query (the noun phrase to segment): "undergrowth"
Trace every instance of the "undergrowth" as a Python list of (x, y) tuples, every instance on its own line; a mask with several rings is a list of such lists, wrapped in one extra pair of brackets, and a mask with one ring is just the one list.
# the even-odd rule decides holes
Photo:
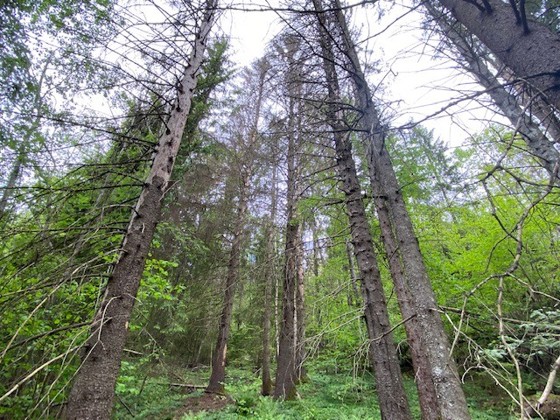
[[(298, 398), (293, 401), (280, 402), (260, 395), (260, 379), (257, 373), (253, 373), (247, 369), (230, 368), (228, 372), (226, 392), (235, 401), (225, 409), (215, 412), (200, 412), (193, 414), (181, 415), (181, 407), (188, 398), (195, 398), (201, 395), (203, 391), (188, 392), (183, 388), (172, 384), (180, 380), (185, 383), (202, 385), (206, 383), (210, 373), (207, 369), (194, 371), (185, 370), (181, 376), (176, 368), (166, 372), (162, 369), (155, 369), (143, 375), (135, 371), (131, 364), (125, 364), (119, 380), (115, 413), (115, 419), (171, 419), (194, 420), (225, 420), (246, 418), (267, 420), (268, 419), (297, 420), (318, 419), (380, 419), (380, 414), (372, 375), (368, 372), (343, 372), (335, 373), (309, 367), (309, 381), (298, 386)], [(465, 389), (468, 397), (471, 414), (474, 420), (507, 420), (515, 418), (508, 413), (508, 403), (502, 404), (483, 387), (475, 383), (467, 383)], [(414, 418), (420, 418), (415, 384), (412, 378), (405, 376), (405, 384)]]

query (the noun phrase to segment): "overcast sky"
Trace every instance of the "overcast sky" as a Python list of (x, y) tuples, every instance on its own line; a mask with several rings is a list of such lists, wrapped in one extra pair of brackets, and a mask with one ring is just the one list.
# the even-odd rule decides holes
[[(353, 12), (354, 25), (360, 28), (362, 33), (361, 41), (366, 40), (361, 45), (372, 51), (372, 59), (383, 59), (383, 68), (380, 77), (384, 79), (384, 99), (391, 102), (391, 111), (399, 117), (394, 121), (393, 126), (404, 124), (411, 120), (419, 121), (437, 112), (462, 96), (475, 90), (483, 90), (471, 78), (459, 73), (454, 62), (441, 57), (435, 58), (433, 47), (438, 44), (434, 35), (426, 42), (426, 36), (421, 27), (421, 10), (406, 14), (407, 9), (389, 1), (381, 1), (375, 6), (357, 6)], [(235, 52), (234, 60), (241, 65), (246, 65), (262, 55), (267, 41), (273, 37), (280, 26), (280, 20), (275, 12), (252, 12), (230, 11), (222, 18), (222, 30), (231, 35)], [(450, 145), (455, 146), (465, 142), (471, 134), (478, 134), (489, 120), (504, 121), (497, 116), (473, 101), (464, 101), (423, 123), (427, 127), (434, 130), (437, 136)], [(246, 2), (244, 6), (254, 9), (275, 3), (264, 0)], [(379, 7), (389, 11), (377, 22)]]

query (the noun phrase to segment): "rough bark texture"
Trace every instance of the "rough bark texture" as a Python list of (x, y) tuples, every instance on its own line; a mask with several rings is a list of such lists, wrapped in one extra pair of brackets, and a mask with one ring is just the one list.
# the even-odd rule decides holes
[[(425, 354), (425, 348), (429, 343), (424, 342), (421, 329), (418, 323), (417, 314), (407, 283), (405, 272), (398, 245), (393, 234), (391, 218), (385, 200), (376, 199), (375, 203), (380, 225), (381, 235), (390, 271), (402, 316), (405, 321), (404, 325), (411, 356), (420, 405), (423, 419), (439, 419), (439, 404), (437, 391), (432, 378), (432, 371), (430, 360)], [(371, 183), (375, 196), (379, 197), (383, 195), (379, 190), (379, 180)]]
[(176, 104), (170, 115), (166, 131), (160, 138), (158, 151), (154, 159), (153, 165), (134, 211), (123, 242), (120, 256), (106, 287), (105, 295), (93, 322), (90, 335), (83, 349), (83, 360), (74, 382), (68, 402), (67, 419), (110, 419), (116, 381), (119, 371), (121, 358), (128, 331), (128, 324), (155, 229), (160, 216), (162, 199), (165, 193), (179, 146), (191, 104), (192, 93), (197, 84), (197, 75), (203, 59), (206, 41), (214, 20), (215, 0), (208, 0), (207, 10), (201, 23), (190, 60), (182, 78)]
[(465, 398), (455, 364), (450, 354), (450, 345), (446, 335), (420, 249), (390, 158), (386, 149), (382, 124), (373, 103), (373, 98), (362, 69), (341, 8), (339, 0), (333, 0), (333, 7), (342, 38), (343, 50), (347, 59), (348, 72), (353, 82), (359, 108), (362, 113), (361, 128), (368, 135), (364, 136), (371, 182), (377, 209), (385, 212), (384, 216), (380, 216), (382, 236), (388, 257), (397, 295), (405, 323), (418, 377), (422, 382), (418, 381), (418, 387), (423, 416), (429, 419), (442, 419), (457, 420), (470, 418)]
[(302, 229), (300, 228), (296, 252), (297, 260), (297, 279), (298, 281), (296, 295), (296, 371), (296, 376), (297, 382), (303, 382), (307, 380), (306, 370), (304, 364), (306, 355), (305, 348), (305, 286), (304, 281), (305, 277), (304, 264), (304, 247), (302, 237)]
[(501, 0), (488, 0), (484, 1), (491, 7), (477, 7), (469, 1), (461, 0), (440, 0), (441, 4), (451, 11), (454, 17), (472, 33), (476, 35), (502, 62), (512, 69), (516, 77), (527, 80), (545, 95), (551, 104), (560, 110), (560, 36), (541, 24), (533, 21), (528, 22), (528, 31), (517, 21), (513, 9), (508, 3)]
[(250, 176), (249, 172), (242, 175), (237, 213), (233, 235), (233, 239), (228, 266), (222, 311), (219, 324), (217, 342), (213, 353), (212, 368), (211, 374), (206, 392), (213, 393), (224, 393), (225, 368), (227, 355), (227, 347), (233, 310), (235, 291), (239, 278), (240, 260), (245, 227), (246, 218), (248, 207), (248, 195)]
[(376, 387), (383, 419), (410, 419), (411, 417), (405, 392), (403, 386), (400, 368), (392, 333), (380, 273), (378, 268), (369, 225), (361, 195), (361, 190), (352, 156), (350, 143), (341, 139), (337, 139), (336, 144), (339, 173), (342, 183), (342, 189), (346, 196), (346, 209), (349, 219), (353, 246), (362, 281), (362, 292), (365, 305), (364, 311), (370, 344), (370, 360), (373, 366), (376, 380)]
[(361, 190), (352, 154), (351, 144), (341, 119), (342, 115), (337, 104), (341, 102), (338, 79), (335, 67), (335, 59), (328, 31), (327, 15), (323, 10), (320, 0), (313, 0), (317, 16), (320, 42), (328, 92), (327, 112), (328, 122), (332, 129), (335, 143), (338, 172), (342, 190), (346, 197), (346, 210), (349, 220), (353, 246), (362, 282), (362, 292), (365, 305), (364, 313), (370, 342), (370, 359), (376, 379), (376, 387), (383, 419), (410, 419), (411, 415), (403, 385), (401, 373), (391, 329), (380, 273), (362, 198)]
[[(445, 16), (441, 15), (431, 4), (426, 4), (426, 8), (436, 19), (444, 35), (448, 41), (459, 53), (466, 68), (487, 91), (495, 104), (510, 121), (512, 125), (521, 135), (525, 141), (530, 152), (539, 159), (543, 166), (549, 173), (553, 175), (555, 165), (559, 158), (560, 154), (542, 131), (539, 126), (520, 106), (517, 98), (504, 87), (486, 64), (474, 46), (470, 45), (460, 32), (459, 28), (454, 27)], [(546, 121), (544, 111), (539, 114)]]

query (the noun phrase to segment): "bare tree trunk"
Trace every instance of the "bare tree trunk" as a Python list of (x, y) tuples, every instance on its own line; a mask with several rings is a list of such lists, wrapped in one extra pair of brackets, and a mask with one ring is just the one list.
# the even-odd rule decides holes
[(472, 33), (478, 37), (502, 62), (512, 69), (517, 78), (528, 81), (547, 97), (550, 104), (560, 110), (560, 36), (545, 26), (535, 21), (520, 21), (511, 5), (501, 0), (468, 1), (462, 0), (440, 0), (441, 4), (451, 11), (454, 17)]
[(297, 278), (297, 262), (296, 247), (299, 230), (299, 225), (293, 222), (293, 213), (295, 209), (289, 207), (286, 235), (285, 258), (282, 307), (282, 323), (280, 327), (276, 379), (274, 394), (274, 398), (293, 399), (296, 395), (296, 366), (295, 343), (296, 337), (295, 314), (295, 299), (298, 281)]
[(365, 314), (366, 324), (370, 341), (370, 358), (375, 374), (378, 397), (383, 419), (411, 419), (408, 403), (402, 382), (401, 372), (392, 333), (380, 274), (377, 263), (369, 226), (361, 196), (361, 191), (350, 149), (350, 143), (337, 138), (337, 158), (341, 180), (343, 184), (342, 189), (346, 196), (346, 206), (350, 224), (353, 245), (362, 281), (362, 291), (365, 304)]
[(8, 202), (12, 195), (14, 190), (21, 171), (22, 163), (22, 153), (18, 153), (18, 154), (9, 175), (6, 186), (3, 188), (3, 192), (2, 196), (0, 200), (0, 221), (4, 218), (5, 213)]
[(272, 290), (274, 286), (273, 282), (276, 277), (276, 252), (275, 248), (276, 232), (275, 224), (277, 208), (277, 168), (275, 164), (272, 179), (271, 208), (269, 223), (265, 232), (266, 238), (266, 248), (265, 257), (266, 255), (265, 286), (263, 315), (262, 360), (262, 387), (261, 391), (262, 395), (267, 396), (272, 394), (273, 387), (271, 375), (270, 362), (271, 357), (270, 350), (270, 339)]
[[(555, 165), (560, 158), (560, 154), (542, 131), (538, 124), (521, 108), (517, 99), (514, 95), (508, 92), (488, 67), (474, 46), (469, 44), (460, 32), (458, 28), (453, 26), (448, 20), (446, 16), (442, 15), (431, 4), (426, 3), (425, 7), (437, 21), (449, 43), (457, 49), (464, 61), (465, 66), (485, 89), (496, 105), (510, 121), (512, 125), (521, 135), (525, 141), (531, 153), (538, 158), (549, 174), (553, 174)], [(510, 81), (515, 79), (511, 74)]]
[(352, 154), (351, 144), (346, 127), (342, 123), (342, 115), (338, 105), (341, 101), (339, 84), (335, 66), (335, 59), (330, 38), (328, 21), (320, 0), (313, 0), (318, 22), (319, 36), (328, 92), (327, 115), (334, 137), (339, 177), (341, 182), (341, 189), (346, 197), (346, 209), (350, 224), (351, 235), (355, 254), (362, 281), (362, 291), (365, 304), (365, 316), (370, 344), (370, 360), (374, 370), (382, 419), (412, 419), (404, 388), (399, 364), (389, 319), (388, 312), (376, 256), (363, 202), (361, 190)]
[(320, 250), (318, 234), (317, 229), (317, 221), (315, 217), (313, 217), (311, 223), (312, 236), (313, 246), (313, 273), (315, 277), (319, 277), (320, 256), (321, 250)]
[(428, 419), (442, 419), (457, 420), (470, 418), (465, 398), (455, 364), (450, 354), (450, 345), (444, 329), (435, 298), (411, 220), (408, 214), (390, 158), (385, 147), (385, 139), (382, 124), (374, 106), (372, 95), (363, 72), (342, 11), (339, 0), (333, 0), (333, 7), (341, 34), (344, 52), (348, 60), (348, 72), (354, 84), (359, 107), (362, 113), (361, 127), (366, 134), (365, 145), (376, 206), (380, 214), (382, 237), (389, 260), (397, 295), (405, 323), (416, 371), (422, 382), (417, 383), (423, 416)]
[(191, 105), (192, 95), (197, 83), (197, 76), (203, 60), (207, 38), (214, 21), (216, 0), (208, 0), (205, 14), (201, 22), (190, 59), (181, 80), (176, 103), (169, 118), (166, 131), (160, 138), (158, 151), (154, 159), (153, 165), (132, 215), (122, 246), (122, 251), (106, 287), (105, 295), (92, 324), (90, 336), (84, 346), (82, 363), (77, 373), (69, 398), (67, 413), (68, 419), (110, 419), (112, 410), (115, 386), (119, 370), (122, 353), (127, 337), (129, 321), (150, 246), (160, 215), (162, 200), (166, 191)]
[(302, 225), (301, 226), (296, 250), (297, 264), (297, 282), (298, 280), (296, 295), (296, 341), (295, 345), (296, 349), (296, 379), (298, 383), (307, 381), (307, 377), (306, 370), (304, 366), (304, 362), (306, 357), (305, 346), (305, 287), (304, 280), (305, 276), (304, 267), (304, 260), (305, 256), (302, 236), (303, 232)]
[[(239, 279), (239, 269), (242, 243), (245, 228), (250, 182), (254, 172), (254, 162), (247, 161), (240, 164), (241, 170), (241, 181), (236, 223), (230, 257), (223, 306), (218, 333), (217, 343), (214, 352), (211, 374), (206, 392), (223, 393), (224, 389), (225, 370), (227, 347), (232, 316), (235, 290)], [(244, 155), (250, 155), (256, 144), (258, 136), (258, 126), (263, 98), (264, 80), (269, 66), (264, 60), (258, 74), (257, 96), (255, 100), (255, 108), (252, 118), (248, 140)], [(253, 159), (249, 156), (245, 159)]]
[(272, 294), (272, 281), (275, 275), (274, 271), (274, 245), (273, 240), (274, 235), (272, 228), (268, 230), (267, 247), (267, 265), (273, 270), (267, 269), (266, 279), (264, 279), (265, 283), (263, 318), (262, 357), (262, 384), (261, 393), (265, 396), (271, 395), (272, 391), (272, 384), (270, 364), (271, 355), (270, 352), (270, 338), (271, 316), (271, 309), (270, 305)]
[(228, 266), (223, 305), (218, 332), (217, 342), (214, 350), (211, 374), (206, 392), (213, 393), (224, 393), (225, 370), (227, 351), (227, 346), (231, 324), (235, 291), (239, 278), (239, 272), (241, 252), (248, 206), (248, 194), (250, 178), (249, 172), (242, 175), (239, 197), (239, 200), (231, 250)]
[[(298, 328), (298, 315), (303, 322), (303, 295), (298, 296), (299, 283), (303, 281), (303, 259), (298, 250), (301, 242), (302, 228), (302, 222), (297, 207), (301, 193), (300, 184), (301, 164), (300, 160), (302, 112), (300, 108), (302, 103), (301, 96), (301, 65), (294, 60), (294, 54), (297, 48), (297, 42), (290, 38), (285, 45), (287, 52), (283, 52), (288, 63), (288, 69), (285, 82), (288, 90), (288, 137), (287, 158), (286, 233), (282, 311), (282, 322), (280, 326), (276, 380), (274, 392), (274, 398), (293, 399), (296, 395), (296, 383), (298, 379), (298, 336), (305, 331)], [(301, 297), (301, 302), (295, 302)]]
[(287, 211), (286, 234), (283, 290), (282, 309), (282, 323), (280, 327), (277, 365), (276, 382), (274, 392), (274, 398), (294, 399), (296, 393), (295, 385), (297, 380), (296, 363), (296, 297), (298, 285), (298, 254), (297, 249), (301, 234), (301, 222), (297, 218), (297, 211), (298, 187), (297, 182), (298, 172), (296, 154), (295, 122), (294, 100), (291, 96), (289, 108), (289, 126), (287, 160), (288, 164), (287, 181)]
[(280, 345), (280, 338), (281, 322), (279, 314), (280, 310), (280, 276), (275, 276), (274, 281), (274, 315), (275, 335), (274, 340), (275, 338), (275, 352), (274, 357), (276, 361), (278, 360)]
[(350, 306), (354, 305), (354, 301), (359, 302), (360, 294), (358, 290), (357, 283), (357, 279), (354, 264), (354, 258), (352, 246), (351, 242), (347, 240), (346, 243), (346, 249), (351, 285), (351, 292), (349, 292), (349, 304)]

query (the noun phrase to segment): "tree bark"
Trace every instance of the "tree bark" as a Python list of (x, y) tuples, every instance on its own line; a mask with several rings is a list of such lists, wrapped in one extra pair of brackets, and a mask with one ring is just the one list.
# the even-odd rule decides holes
[(272, 299), (272, 282), (275, 275), (274, 258), (274, 229), (270, 226), (267, 230), (267, 241), (266, 262), (267, 266), (265, 282), (264, 304), (263, 313), (262, 360), (262, 382), (261, 395), (266, 396), (271, 395), (272, 391), (272, 384), (270, 364), (271, 355), (270, 348), (271, 311), (270, 303)]
[(348, 131), (342, 123), (342, 116), (338, 105), (341, 101), (339, 84), (335, 66), (335, 58), (328, 30), (327, 15), (323, 10), (320, 0), (313, 0), (319, 28), (319, 37), (328, 92), (327, 109), (328, 122), (331, 127), (335, 144), (338, 172), (342, 190), (346, 197), (346, 210), (350, 224), (351, 235), (358, 267), (362, 282), (362, 292), (365, 304), (364, 312), (370, 343), (370, 359), (374, 372), (382, 419), (412, 419), (403, 385), (400, 367), (392, 334), (380, 273), (362, 198), (361, 187), (358, 179)]
[(348, 73), (353, 82), (359, 108), (362, 114), (361, 124), (367, 157), (373, 193), (381, 224), (382, 236), (395, 286), (408, 337), (416, 373), (419, 379), (417, 383), (423, 418), (457, 420), (470, 418), (467, 405), (455, 364), (450, 354), (450, 348), (416, 236), (401, 193), (401, 189), (385, 145), (385, 139), (383, 127), (374, 105), (373, 98), (362, 69), (342, 11), (339, 0), (333, 0), (333, 8), (342, 38), (343, 47), (341, 47), (347, 58)]
[(297, 263), (297, 282), (298, 280), (296, 295), (296, 372), (296, 379), (298, 383), (307, 381), (307, 376), (304, 364), (306, 355), (305, 348), (305, 286), (304, 282), (305, 278), (304, 265), (304, 258), (305, 256), (302, 236), (303, 232), (302, 226), (301, 224), (296, 251)]
[(528, 81), (548, 98), (549, 103), (560, 109), (560, 36), (545, 26), (535, 21), (528, 22), (528, 31), (517, 20), (512, 7), (502, 0), (484, 0), (484, 4), (462, 0), (440, 0), (441, 4), (451, 11), (454, 17), (472, 33), (478, 37), (502, 62), (512, 69), (517, 78)]
[(348, 266), (350, 275), (351, 287), (351, 291), (348, 292), (349, 298), (349, 305), (352, 306), (354, 305), (354, 301), (359, 302), (360, 296), (357, 285), (357, 279), (354, 264), (354, 257), (351, 242), (347, 240), (345, 248), (346, 248), (346, 252), (348, 261)]
[(273, 282), (276, 275), (276, 251), (275, 247), (276, 233), (275, 223), (277, 208), (277, 197), (278, 193), (277, 186), (277, 166), (273, 168), (271, 202), (270, 220), (265, 231), (266, 241), (266, 249), (265, 256), (266, 260), (264, 301), (263, 316), (262, 357), (262, 382), (261, 395), (268, 396), (272, 394), (273, 386), (271, 375), (270, 362), (271, 358), (270, 345), (271, 314), (272, 290), (274, 286)]
[(197, 76), (203, 60), (208, 35), (213, 24), (217, 2), (213, 0), (207, 0), (205, 13), (200, 25), (191, 56), (179, 86), (176, 103), (169, 118), (166, 131), (160, 138), (158, 151), (154, 158), (153, 165), (132, 215), (131, 220), (123, 241), (121, 253), (108, 282), (103, 300), (93, 321), (90, 335), (84, 346), (82, 363), (76, 375), (69, 397), (67, 415), (68, 419), (109, 419), (112, 411), (114, 392), (122, 355), (128, 332), (128, 325), (153, 235), (160, 216), (162, 200), (166, 191), (191, 105), (192, 95), (197, 83)]
[(274, 398), (293, 399), (296, 395), (296, 365), (295, 344), (296, 336), (295, 313), (295, 299), (297, 287), (297, 266), (296, 245), (299, 232), (299, 225), (293, 222), (293, 213), (295, 209), (290, 209), (288, 215), (288, 220), (286, 232), (285, 260), (282, 305), (282, 323), (280, 327), (276, 380), (274, 394)]

